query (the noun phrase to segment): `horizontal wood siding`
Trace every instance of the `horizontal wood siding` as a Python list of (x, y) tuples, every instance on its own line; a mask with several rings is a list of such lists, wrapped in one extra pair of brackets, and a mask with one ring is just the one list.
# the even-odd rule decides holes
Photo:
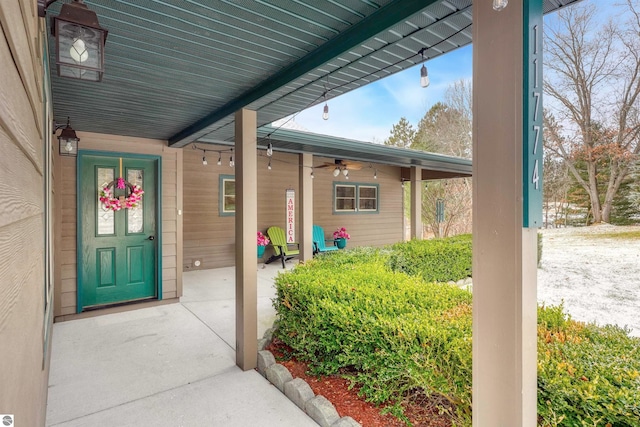
[[(180, 149), (168, 148), (166, 141), (154, 140), (113, 135), (77, 132), (80, 139), (79, 150), (93, 150), (123, 153), (157, 155), (162, 158), (162, 197), (161, 201), (162, 217), (162, 297), (167, 299), (181, 296), (182, 284), (182, 269), (178, 267), (178, 257), (182, 250), (182, 221), (178, 214), (182, 207), (182, 192), (179, 184), (182, 172), (182, 153)], [(61, 176), (58, 192), (62, 201), (60, 224), (61, 228), (60, 283), (56, 286), (60, 303), (55, 312), (56, 319), (61, 320), (67, 315), (76, 313), (77, 302), (76, 297), (77, 287), (76, 216), (77, 212), (76, 199), (76, 158), (68, 157), (58, 157), (56, 161), (60, 162)]]
[[(344, 175), (334, 178), (332, 174), (333, 168), (321, 169), (315, 173), (314, 186), (314, 223), (323, 227), (327, 238), (332, 238), (332, 232), (344, 226), (351, 237), (346, 247), (363, 246), (381, 246), (402, 241), (403, 218), (402, 199), (402, 187), (400, 179), (400, 168), (376, 165), (377, 179), (374, 179), (374, 169), (363, 163), (363, 168), (358, 171), (353, 170), (349, 172), (349, 180), (345, 180)], [(350, 184), (377, 184), (379, 189), (379, 213), (356, 213), (338, 214), (333, 212), (334, 182), (342, 182)]]
[(45, 318), (44, 292), (45, 288), (44, 167), (42, 77), (43, 72), (40, 29), (34, 1), (2, 0), (0, 4), (0, 199), (4, 200), (0, 208), (0, 362), (0, 412), (15, 414), (16, 425), (35, 426), (44, 425), (48, 374), (48, 355), (45, 351), (44, 329), (51, 326)]
[[(218, 153), (208, 152), (206, 156), (208, 165), (202, 165), (203, 152), (186, 147), (184, 151), (184, 247), (183, 266), (184, 270), (217, 268), (234, 265), (235, 236), (234, 229), (235, 216), (220, 216), (219, 211), (219, 175), (234, 175), (234, 169), (229, 167), (229, 153), (222, 154), (222, 166), (217, 166)], [(362, 171), (350, 171), (350, 182), (379, 184), (380, 212), (375, 214), (333, 215), (333, 181), (344, 181), (344, 177), (333, 178), (332, 168), (314, 169), (314, 222), (324, 227), (327, 234), (342, 226), (346, 227), (353, 237), (348, 245), (366, 245), (377, 246), (402, 241), (402, 194), (399, 168), (383, 166), (377, 168), (378, 179), (374, 181), (374, 169), (364, 165)], [(298, 183), (299, 155), (275, 152), (272, 159), (272, 169), (268, 171), (268, 159), (263, 151), (258, 151), (258, 230), (264, 231), (273, 224), (285, 228), (285, 193), (288, 188), (296, 190), (296, 210), (299, 219), (299, 187)], [(316, 157), (313, 165), (320, 165), (334, 160)], [(206, 146), (208, 150), (229, 150), (225, 147)], [(269, 246), (265, 258), (271, 254)], [(296, 239), (300, 231), (296, 228)]]

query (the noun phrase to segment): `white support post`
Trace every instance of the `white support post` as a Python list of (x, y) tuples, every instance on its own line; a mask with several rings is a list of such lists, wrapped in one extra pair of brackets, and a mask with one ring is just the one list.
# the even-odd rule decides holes
[(254, 369), (257, 365), (257, 267), (256, 246), (257, 212), (257, 129), (256, 111), (242, 109), (235, 113), (235, 155), (236, 207), (235, 224), (236, 246), (236, 305), (236, 363), (241, 369), (246, 370)]
[(304, 153), (299, 155), (300, 166), (299, 173), (301, 221), (301, 226), (299, 234), (300, 244), (300, 253), (299, 257), (300, 261), (306, 261), (313, 258), (313, 238), (312, 234), (313, 220), (313, 181), (311, 174), (313, 163), (313, 154)]
[(473, 15), (474, 64), (473, 113), (473, 339), (473, 426), (536, 427), (536, 368), (536, 229), (523, 229), (523, 0), (512, 0), (502, 12), (495, 12), (490, 1), (474, 2)]
[(422, 213), (422, 167), (411, 167), (410, 177), (411, 187), (411, 238), (413, 239), (422, 240), (423, 236)]

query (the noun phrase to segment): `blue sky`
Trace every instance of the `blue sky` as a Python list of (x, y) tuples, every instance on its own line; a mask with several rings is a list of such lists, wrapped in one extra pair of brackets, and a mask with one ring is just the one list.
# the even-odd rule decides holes
[[(295, 116), (295, 122), (311, 132), (349, 138), (370, 142), (381, 142), (388, 137), (392, 126), (404, 117), (415, 127), (431, 106), (442, 100), (448, 86), (459, 79), (472, 79), (472, 46), (469, 45), (426, 62), (431, 82), (430, 87), (423, 89), (419, 84), (419, 65), (333, 99), (329, 99), (330, 119), (326, 121), (322, 120), (322, 110), (324, 103), (308, 109)], [(603, 15), (611, 11), (610, 6), (619, 0), (598, 0), (596, 4)], [(596, 0), (585, 0), (585, 4)], [(546, 19), (553, 18), (548, 15)]]
[(397, 123), (404, 116), (415, 126), (433, 104), (443, 99), (446, 89), (452, 82), (462, 79), (472, 79), (472, 47), (469, 45), (427, 62), (430, 79), (430, 87), (422, 89), (419, 83), (420, 75), (420, 65), (418, 65), (328, 101), (331, 117), (326, 121), (321, 118), (324, 103), (317, 105), (302, 112), (295, 117), (296, 122), (312, 132), (349, 138), (371, 142), (381, 142), (388, 136), (393, 124)]

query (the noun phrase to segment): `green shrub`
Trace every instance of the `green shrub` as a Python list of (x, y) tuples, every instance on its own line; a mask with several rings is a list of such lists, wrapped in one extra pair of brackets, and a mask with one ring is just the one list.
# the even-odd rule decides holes
[[(391, 270), (390, 259), (399, 259), (396, 246), (382, 250), (366, 248), (327, 254), (276, 278), (277, 297), (273, 302), (280, 320), (277, 336), (293, 349), (295, 357), (310, 363), (310, 369), (317, 374), (340, 374), (361, 385), (361, 392), (372, 402), (388, 405), (394, 414), (401, 416), (400, 402), (407, 393), (419, 390), (441, 402), (450, 402), (442, 410), (449, 410), (456, 425), (471, 426), (472, 298), (469, 292), (453, 286), (425, 282), (422, 278)], [(629, 337), (626, 330), (612, 326), (601, 327), (572, 321), (560, 306), (538, 309), (538, 404), (539, 426), (577, 426), (629, 427), (640, 426), (640, 339)], [(412, 248), (400, 248), (402, 254), (418, 252)]]
[(468, 412), (471, 400), (471, 294), (454, 286), (430, 284), (402, 273), (394, 272), (381, 262), (345, 264), (336, 269), (336, 265), (344, 257), (331, 255), (298, 267), (276, 279), (277, 297), (274, 304), (280, 319), (277, 336), (294, 350), (294, 354), (302, 360), (308, 361), (313, 372), (320, 374), (333, 374), (341, 372), (362, 386), (361, 391), (374, 403), (398, 404), (408, 390), (422, 389), (427, 395), (438, 395)]
[(422, 277), (426, 282), (438, 282), (457, 281), (471, 276), (472, 264), (472, 235), (460, 235), (448, 238), (427, 240), (414, 240), (393, 245), (388, 258), (389, 266), (395, 271), (401, 271), (411, 275)]
[(541, 426), (597, 426), (628, 427), (640, 425), (640, 339), (629, 337), (627, 330), (609, 325), (604, 327), (573, 321), (563, 313), (562, 307), (538, 309), (538, 412)]

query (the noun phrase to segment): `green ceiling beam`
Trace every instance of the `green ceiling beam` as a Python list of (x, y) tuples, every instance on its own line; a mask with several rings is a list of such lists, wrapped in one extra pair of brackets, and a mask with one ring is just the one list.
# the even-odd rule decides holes
[(169, 138), (169, 145), (177, 148), (182, 147), (206, 134), (206, 128), (220, 120), (289, 83), (376, 35), (399, 22), (437, 2), (439, 0), (395, 0), (357, 23), (297, 61), (270, 77), (265, 81), (236, 98)]

